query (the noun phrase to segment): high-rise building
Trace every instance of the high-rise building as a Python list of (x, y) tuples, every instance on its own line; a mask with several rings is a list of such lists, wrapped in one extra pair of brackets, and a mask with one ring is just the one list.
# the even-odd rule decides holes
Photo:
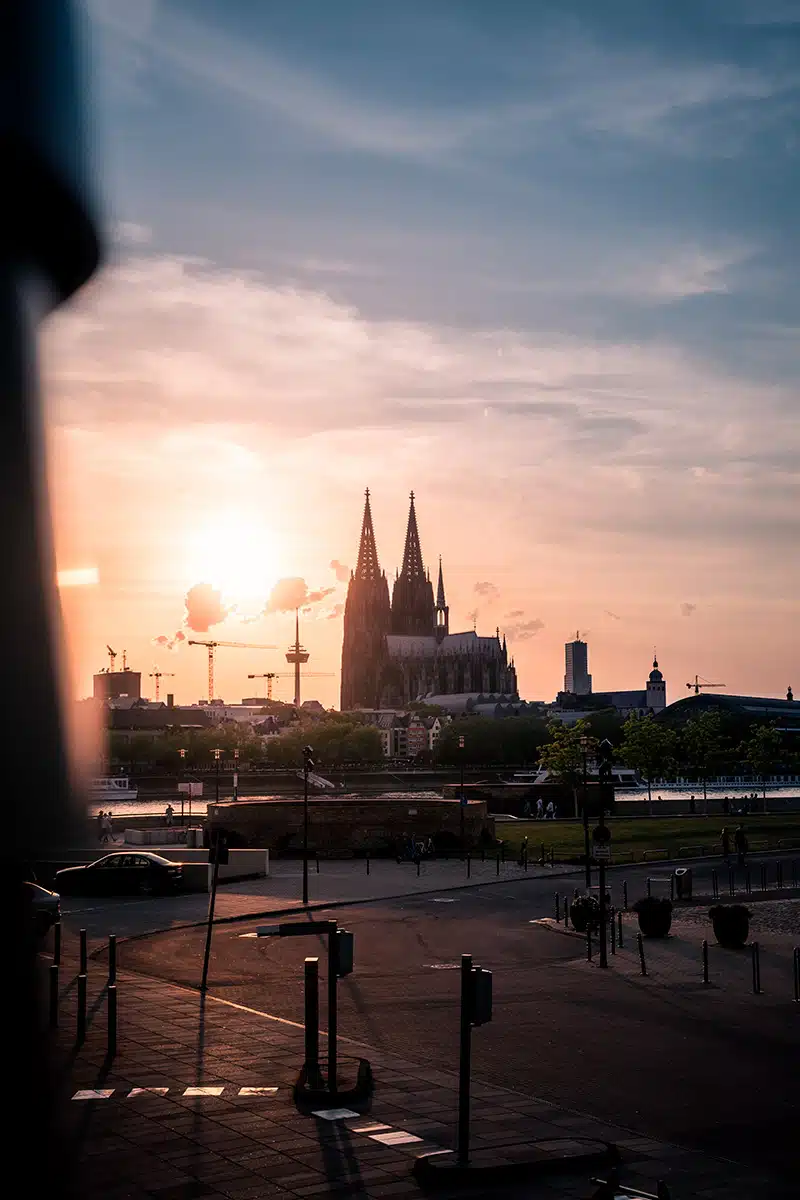
[(413, 493), (411, 497), (402, 567), (393, 584), (391, 603), (386, 576), (379, 565), (369, 497), (367, 490), (357, 564), (350, 578), (344, 616), (341, 709), (366, 708), (372, 709), (401, 708), (418, 698), (466, 694), (518, 698), (515, 667), (498, 629), (494, 637), (479, 637), (474, 629), (461, 633), (450, 633), (442, 565), (440, 560), (436, 594), (423, 561)]
[(565, 668), (564, 691), (576, 695), (589, 695), (592, 691), (592, 678), (588, 671), (588, 646), (576, 633), (576, 639), (565, 644)]
[(141, 672), (132, 671), (126, 668), (120, 671), (103, 671), (96, 673), (93, 677), (93, 695), (96, 700), (109, 701), (125, 699), (136, 700), (141, 699)]

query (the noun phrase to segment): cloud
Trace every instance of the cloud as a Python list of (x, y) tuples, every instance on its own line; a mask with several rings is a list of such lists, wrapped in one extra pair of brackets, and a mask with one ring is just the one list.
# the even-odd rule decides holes
[(479, 611), (477, 608), (468, 612), (467, 615), (468, 619), (473, 626), (476, 624), (479, 615)]
[(476, 582), (473, 588), (473, 592), (487, 601), (490, 605), (500, 597), (500, 591), (495, 584), (489, 581)]
[(337, 603), (330, 609), (326, 611), (321, 615), (327, 620), (333, 620), (343, 615), (345, 607), (343, 603)]
[(186, 635), (182, 630), (178, 630), (171, 637), (166, 635), (159, 635), (152, 640), (153, 644), (169, 651), (177, 649), (178, 645), (186, 640)]
[(683, 602), (680, 606), (681, 615), (684, 617), (691, 617), (691, 616), (697, 608), (696, 604), (688, 602)]
[(148, 226), (136, 222), (119, 220), (112, 223), (110, 230), (110, 237), (113, 242), (125, 247), (140, 247), (146, 245), (152, 241), (152, 229)]
[(509, 641), (524, 641), (534, 637), (545, 627), (545, 623), (537, 617), (528, 621), (512, 623), (506, 627), (504, 632)]
[(288, 612), (300, 608), (305, 608), (315, 604), (334, 592), (335, 588), (325, 588), (314, 590), (309, 589), (304, 579), (299, 577), (288, 577), (280, 580), (276, 583), (271, 592), (265, 609), (266, 613)]
[(616, 621), (620, 621), (621, 617), (615, 613), (607, 609), (603, 611), (608, 617)]
[(505, 619), (512, 620), (520, 618), (524, 616), (524, 610), (515, 609), (505, 614)]
[(341, 583), (345, 583), (349, 581), (350, 573), (350, 568), (345, 564), (334, 558), (329, 564), (330, 568), (334, 571), (337, 581)]
[(208, 583), (199, 583), (190, 588), (185, 597), (186, 613), (185, 621), (188, 628), (195, 632), (203, 633), (208, 631), (210, 627), (225, 620), (231, 610), (223, 604), (221, 592)]

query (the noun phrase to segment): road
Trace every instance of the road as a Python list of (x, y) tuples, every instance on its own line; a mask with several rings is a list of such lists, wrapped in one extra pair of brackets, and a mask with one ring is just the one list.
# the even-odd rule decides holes
[[(796, 1067), (797, 1013), (787, 986), (786, 1002), (685, 985), (671, 989), (615, 968), (605, 973), (586, 964), (582, 943), (530, 922), (551, 912), (554, 881), (524, 880), (348, 907), (331, 913), (356, 934), (356, 971), (339, 985), (341, 1034), (412, 1060), (452, 1068), (456, 1065), (458, 961), (464, 951), (495, 973), (495, 1020), (474, 1034), (474, 1075), (655, 1136), (737, 1160), (790, 1170), (796, 1161), (795, 1138), (800, 1105)], [(217, 927), (210, 984), (213, 994), (295, 1021), (302, 1021), (302, 958), (325, 953), (318, 939), (256, 939), (254, 922)], [(183, 930), (122, 944), (120, 965), (190, 986), (197, 986), (203, 931)], [(632, 897), (642, 890), (646, 871), (626, 871)]]

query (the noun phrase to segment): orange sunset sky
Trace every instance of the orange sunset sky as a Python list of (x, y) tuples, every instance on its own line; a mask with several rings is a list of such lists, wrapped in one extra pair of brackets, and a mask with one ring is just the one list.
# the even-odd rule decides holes
[[(299, 578), (317, 598), (302, 615), (301, 635), (322, 678), (308, 681), (304, 696), (338, 706), (345, 570), (355, 563), (365, 488), (370, 486), (380, 561), (390, 577), (401, 561), (409, 492), (415, 490), (423, 553), (433, 574), (442, 554), (452, 630), (506, 631), (524, 698), (551, 700), (563, 682), (563, 643), (579, 629), (588, 640), (595, 689), (643, 687), (655, 648), (673, 701), (696, 672), (736, 693), (779, 695), (800, 682), (798, 640), (797, 297), (791, 262), (792, 217), (780, 201), (791, 167), (785, 68), (753, 29), (705, 55), (653, 29), (593, 25), (593, 6), (546, 7), (534, 38), (526, 6), (511, 5), (502, 33), (482, 28), (491, 7), (400, 8), (382, 24), (361, 5), (353, 39), (295, 25), (285, 6), (97, 2), (91, 5), (90, 43), (108, 263), (71, 305), (51, 318), (41, 337), (58, 568), (97, 568), (96, 584), (62, 588), (76, 696), (86, 696), (111, 644), (136, 670), (175, 672), (161, 684), (184, 703), (206, 696), (205, 651), (156, 643), (187, 629), (185, 595), (200, 582), (219, 589), (225, 616), (199, 637), (279, 645), (280, 651), (219, 650), (216, 694), (231, 702), (254, 692), (246, 673), (283, 669), (294, 616), (266, 610), (278, 581)], [(276, 698), (291, 699), (289, 679), (276, 681)]]

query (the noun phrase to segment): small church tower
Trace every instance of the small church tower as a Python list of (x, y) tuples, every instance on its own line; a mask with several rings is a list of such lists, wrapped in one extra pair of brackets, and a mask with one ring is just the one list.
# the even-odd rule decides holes
[(439, 568), (435, 615), (435, 629), (437, 642), (441, 643), (444, 637), (449, 634), (449, 606), (446, 604), (441, 555), (439, 561)]
[(659, 712), (667, 706), (666, 695), (666, 684), (659, 668), (657, 659), (654, 654), (653, 667), (649, 675), (646, 692), (646, 703), (649, 710)]

